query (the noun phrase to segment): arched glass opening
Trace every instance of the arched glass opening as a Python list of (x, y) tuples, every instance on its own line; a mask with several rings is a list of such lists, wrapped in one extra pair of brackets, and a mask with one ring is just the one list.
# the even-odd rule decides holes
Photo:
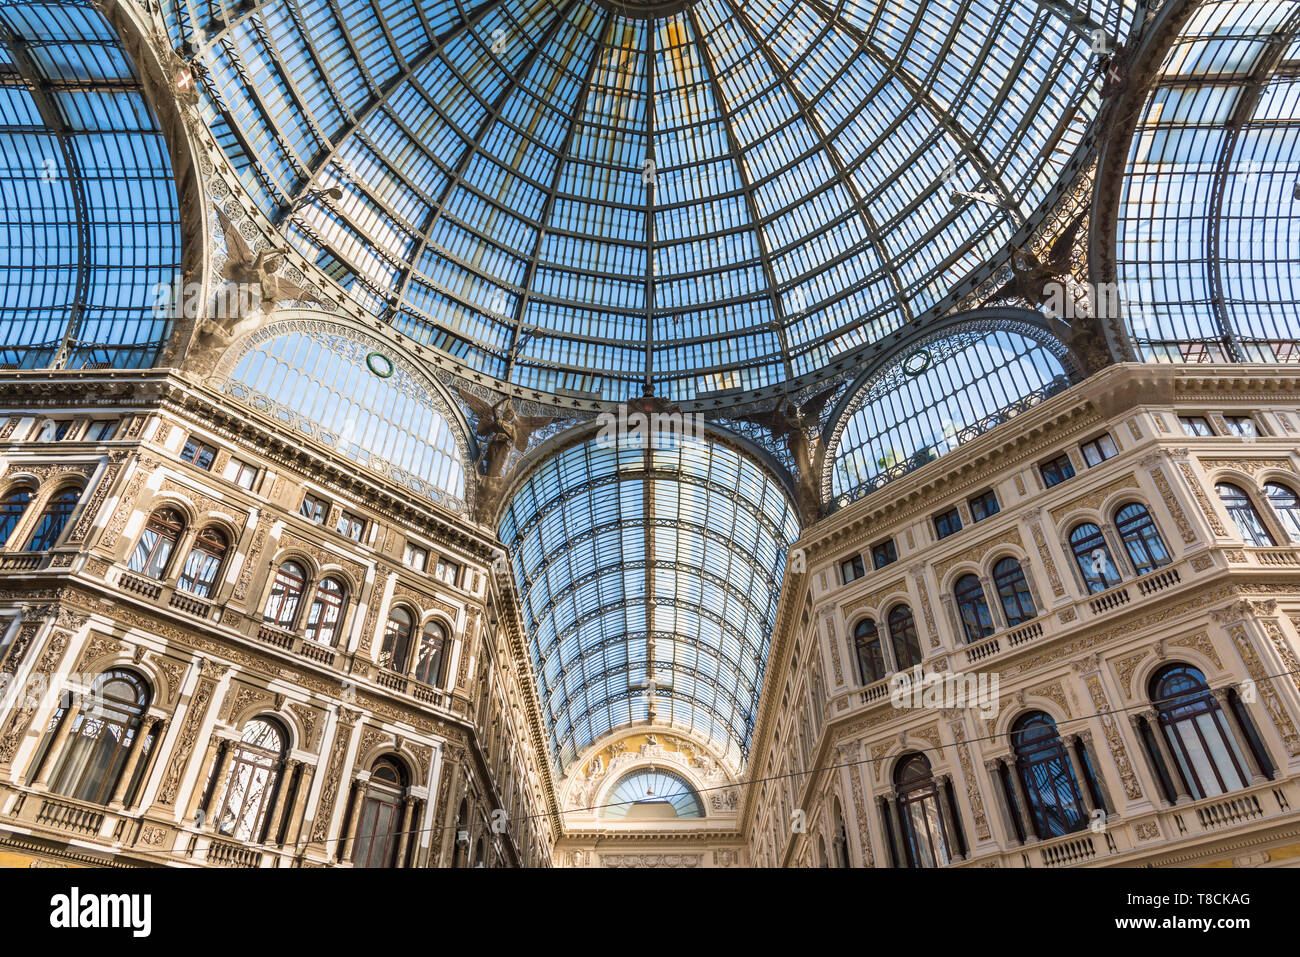
[(1144, 575), (1170, 562), (1170, 555), (1156, 526), (1145, 506), (1137, 503), (1130, 503), (1117, 510), (1115, 517), (1115, 524), (1128, 556), (1138, 575)]
[(9, 539), (25, 512), (32, 498), (32, 490), (25, 486), (20, 486), (9, 491), (0, 503), (0, 547), (6, 545)]
[(1203, 674), (1192, 665), (1176, 664), (1161, 670), (1151, 680), (1150, 693), (1159, 718), (1159, 733), (1164, 735), (1177, 767), (1171, 771), (1180, 775), (1190, 794), (1197, 799), (1219, 795), (1244, 787), (1248, 779), (1246, 762), (1227, 723), (1227, 718), (1210, 690)]
[(165, 507), (152, 513), (128, 562), (128, 569), (153, 579), (161, 579), (165, 577), (171, 555), (184, 529), (184, 518), (175, 508)]
[(177, 589), (204, 598), (211, 597), (228, 549), (228, 541), (224, 532), (212, 525), (198, 532), (177, 581)]
[(1069, 380), (1063, 361), (1065, 349), (1047, 335), (1034, 339), (1022, 332), (972, 323), (970, 328), (924, 341), (907, 354), (898, 357), (862, 386), (845, 410), (842, 430), (827, 454), (832, 462), (830, 492), (838, 506), (857, 499), (901, 475), (922, 466), (1068, 386)]
[(903, 671), (921, 663), (922, 655), (919, 638), (913, 614), (907, 605), (900, 604), (894, 607), (888, 615), (888, 624), (892, 648), (897, 669)]
[(1022, 567), (1015, 558), (1008, 557), (997, 562), (993, 569), (993, 580), (1009, 627), (1015, 627), (1036, 617), (1037, 613)]
[(1300, 497), (1291, 487), (1275, 482), (1271, 482), (1264, 485), (1266, 497), (1291, 541), (1300, 544)]
[[(107, 804), (114, 793), (150, 702), (149, 690), (144, 681), (132, 671), (113, 669), (102, 674), (94, 681), (88, 694), (77, 710), (61, 754), (53, 756), (57, 763), (49, 779), (51, 792), (90, 803)], [(57, 735), (72, 703), (65, 699), (52, 718), (47, 730), (51, 736)]]
[(1121, 577), (1112, 559), (1108, 545), (1100, 528), (1094, 523), (1081, 523), (1069, 533), (1069, 541), (1075, 560), (1090, 593), (1102, 592), (1120, 583)]
[(218, 832), (240, 841), (261, 843), (266, 840), (267, 817), (278, 790), (286, 747), (286, 739), (282, 731), (271, 721), (259, 718), (249, 721), (242, 732), (240, 741), (232, 753), (222, 809), (218, 816)]
[(943, 799), (932, 775), (930, 765), (924, 755), (915, 754), (903, 760), (895, 770), (894, 781), (904, 837), (907, 860), (910, 867), (929, 868), (950, 863), (949, 840), (944, 824), (939, 802)]
[(378, 662), (379, 666), (399, 672), (406, 672), (413, 630), (413, 617), (405, 608), (398, 606), (391, 610), (382, 643)]
[(308, 639), (332, 647), (336, 642), (346, 599), (346, 592), (342, 584), (334, 577), (325, 577), (320, 581), (314, 598), (308, 612), (304, 636)]
[(179, 202), (166, 144), (131, 63), (112, 27), (88, 0), (47, 0), (0, 4), (0, 57), (5, 65), (5, 108), (0, 117), (0, 154), (5, 157), (0, 185), (0, 207), (6, 211), (0, 238), (0, 365), (23, 368), (131, 368), (152, 366), (171, 331), (171, 319), (158, 306), (160, 288), (175, 281), (180, 269)]
[(70, 487), (55, 494), (46, 505), (41, 514), (27, 546), (27, 552), (33, 552), (48, 550), (57, 544), (82, 494), (82, 488)]
[(885, 677), (886, 670), (881, 639), (875, 622), (869, 619), (862, 619), (854, 628), (854, 641), (860, 679), (863, 685), (869, 685)]
[(417, 652), (414, 675), (417, 681), (434, 686), (441, 686), (443, 662), (447, 644), (446, 631), (440, 623), (431, 621), (425, 627), (421, 635)]
[(1035, 829), (1040, 839), (1056, 837), (1088, 827), (1088, 813), (1068, 755), (1052, 718), (1041, 712), (1032, 712), (1017, 720), (1011, 730), (1011, 739), (1016, 757), (1016, 768), (1024, 787)]
[(357, 830), (353, 860), (356, 867), (389, 868), (397, 866), (396, 856), (399, 844), (406, 775), (405, 770), (392, 758), (380, 758), (373, 766), (365, 789), (357, 824)]
[(1220, 483), (1215, 486), (1217, 494), (1246, 545), (1259, 547), (1274, 546), (1275, 542), (1247, 493), (1232, 483)]
[(286, 561), (278, 568), (273, 581), (264, 616), (264, 620), (283, 629), (292, 630), (296, 619), (306, 580), (306, 572), (298, 562)]
[(694, 787), (681, 774), (658, 768), (639, 768), (622, 775), (601, 801), (600, 816), (607, 819), (650, 820), (701, 818), (705, 816), (703, 803)]
[(967, 642), (974, 642), (993, 634), (995, 628), (980, 579), (972, 573), (959, 578), (954, 587), (954, 596), (956, 601), (959, 619)]

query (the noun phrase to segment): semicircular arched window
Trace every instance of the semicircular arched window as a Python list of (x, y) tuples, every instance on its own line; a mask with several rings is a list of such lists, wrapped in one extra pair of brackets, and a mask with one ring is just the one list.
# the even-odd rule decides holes
[(422, 381), (397, 362), (348, 335), (339, 327), (339, 332), (290, 332), (256, 342), (239, 358), (225, 382), (223, 391), (296, 427), (353, 460), (429, 498), (458, 504), (464, 499), (466, 475), (449, 412)]
[(21, 486), (10, 491), (0, 503), (0, 547), (5, 545), (21, 519), (32, 499), (32, 489), (26, 486)]
[(1069, 535), (1069, 543), (1077, 564), (1090, 593), (1100, 593), (1120, 583), (1121, 579), (1102, 531), (1096, 523), (1084, 522), (1072, 529)]
[(286, 738), (282, 730), (271, 720), (257, 718), (247, 723), (232, 754), (222, 809), (218, 816), (218, 832), (241, 841), (261, 842), (265, 840), (270, 808), (275, 799), (286, 748)]
[(695, 788), (682, 775), (661, 768), (640, 768), (629, 772), (618, 780), (601, 802), (600, 816), (610, 819), (624, 819), (629, 821), (701, 818), (705, 816), (703, 803)]

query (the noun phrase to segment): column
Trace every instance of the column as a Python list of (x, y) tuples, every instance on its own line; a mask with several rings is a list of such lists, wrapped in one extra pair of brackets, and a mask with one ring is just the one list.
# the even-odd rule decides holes
[(37, 778), (31, 782), (31, 787), (39, 789), (47, 789), (49, 779), (81, 710), (81, 694), (73, 692), (71, 696), (70, 706), (59, 726), (52, 742), (45, 754)]
[(901, 804), (894, 799), (886, 797), (885, 803), (893, 830), (899, 860), (896, 866), (907, 869), (909, 856), (907, 850), (908, 846), (902, 822), (903, 809)]
[(1026, 835), (1025, 842), (1027, 844), (1037, 841), (1038, 837), (1030, 811), (1029, 799), (1016, 763), (1012, 762), (1007, 765), (1008, 776), (1012, 782), (1022, 826)]
[(416, 800), (408, 794), (403, 801), (403, 807), (399, 829), (399, 841), (395, 861), (395, 867), (405, 867), (405, 858), (410, 839), (410, 830), (412, 825), (414, 808)]
[(219, 819), (229, 780), (225, 765), (227, 761), (232, 743), (229, 739), (223, 739), (218, 750), (219, 755), (210, 790), (210, 798), (204, 802), (203, 807), (205, 819), (204, 826), (210, 828), (215, 831), (221, 825)]
[(989, 577), (980, 575), (979, 580), (983, 590), (986, 604), (990, 611), (994, 626), (995, 632), (1001, 632), (1009, 628), (999, 596)]
[(1109, 816), (1115, 815), (1115, 807), (1110, 797), (1108, 785), (1090, 729), (1083, 729), (1076, 733), (1075, 737), (1088, 755), (1103, 808)]
[(1238, 719), (1236, 712), (1230, 705), (1227, 687), (1211, 691), (1224, 715), (1225, 721), (1246, 763), (1246, 768), (1251, 779), (1250, 784), (1259, 784), (1267, 782), (1267, 778), (1264, 774), (1251, 745)]
[(343, 822), (342, 838), (339, 843), (339, 851), (337, 860), (342, 861), (349, 860), (352, 855), (355, 839), (355, 830), (361, 807), (366, 781), (359, 774), (352, 782), (349, 789), (348, 811)]
[(113, 792), (109, 805), (110, 810), (123, 810), (125, 795), (143, 752), (143, 745), (161, 719), (151, 716), (146, 718), (137, 732), (133, 740), (128, 758), (119, 776), (119, 780)]
[(290, 760), (283, 768), (275, 800), (275, 806), (271, 815), (270, 825), (267, 829), (265, 844), (278, 844), (277, 839), (290, 804), (296, 795), (292, 789), (296, 784), (302, 762), (295, 760)]
[(1016, 828), (1010, 805), (1010, 800), (1003, 785), (1001, 773), (1002, 762), (998, 759), (985, 760), (985, 768), (992, 782), (995, 795), (995, 801), (1001, 815), (1003, 824), (1008, 837), (1012, 841), (1018, 841)]
[(298, 846), (304, 821), (305, 808), (314, 779), (312, 768), (315, 766), (301, 763), (300, 778), (294, 797), (292, 809), (290, 813), (289, 824), (285, 838), (285, 845), (294, 847), (295, 855), (299, 850)]
[(1162, 727), (1160, 725), (1158, 714), (1153, 708), (1131, 718), (1140, 736), (1140, 729), (1136, 724), (1136, 719), (1140, 717), (1146, 720), (1151, 736), (1155, 741), (1160, 758), (1165, 766), (1176, 793), (1175, 805), (1190, 803), (1192, 799), (1186, 788), (1179, 767), (1175, 761)]
[[(226, 743), (214, 734), (210, 739), (200, 766), (196, 782), (188, 803), (185, 820), (193, 821), (196, 810), (203, 806), (206, 815), (207, 806), (204, 800), (208, 795), (214, 774), (219, 774), (224, 761)], [(218, 759), (220, 753), (219, 762), (214, 772), (213, 767), (214, 759)]]
[(1088, 785), (1088, 780), (1082, 763), (1079, 759), (1076, 750), (1074, 736), (1067, 737), (1061, 740), (1068, 757), (1078, 790), (1086, 809), (1090, 816), (1097, 809)]
[(958, 862), (965, 859), (958, 847), (956, 823), (953, 818), (952, 811), (948, 797), (948, 790), (951, 780), (950, 775), (943, 775), (936, 779), (937, 789), (937, 798), (942, 821), (946, 832), (946, 844), (951, 862)]

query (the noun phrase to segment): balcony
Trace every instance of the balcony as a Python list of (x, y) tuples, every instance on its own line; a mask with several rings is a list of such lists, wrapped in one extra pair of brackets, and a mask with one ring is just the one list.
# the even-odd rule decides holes
[(254, 848), (222, 840), (213, 840), (206, 850), (205, 861), (218, 867), (252, 869), (261, 867), (263, 858), (262, 853)]

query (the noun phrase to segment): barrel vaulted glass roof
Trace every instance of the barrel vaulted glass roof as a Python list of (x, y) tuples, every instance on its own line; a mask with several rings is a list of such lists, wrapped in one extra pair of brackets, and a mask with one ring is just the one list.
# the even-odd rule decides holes
[(166, 146), (128, 59), (111, 27), (89, 1), (0, 0), (0, 210), (0, 364), (25, 368), (153, 365), (170, 331), (169, 321), (155, 314), (160, 285), (174, 282), (180, 259), (178, 200)]
[[(340, 280), (363, 307), (481, 371), (530, 388), (592, 392), (617, 400), (640, 395), (647, 380), (670, 400), (771, 385), (811, 372), (935, 309), (953, 285), (995, 255), (1056, 182), (1098, 105), (1097, 50), (1128, 34), (1132, 0), (793, 0), (620, 3), (613, 0), (251, 0), (162, 0), (172, 40), (207, 72), (202, 110), (249, 191), (298, 248)], [(954, 188), (994, 198), (953, 204)]]
[(565, 450), (539, 464), (513, 496), (498, 531), (510, 549), (553, 758), (562, 770), (595, 740), (615, 728), (650, 721), (652, 703), (657, 725), (674, 725), (710, 741), (735, 769), (742, 764), (753, 726), (788, 546), (798, 534), (797, 519), (783, 487), (762, 466), (731, 448), (707, 439), (685, 438), (671, 448), (609, 447), (596, 438)]
[(1300, 361), (1300, 114), (1300, 5), (1291, 0), (1216, 0), (1197, 8), (1163, 63), (1135, 133), (1120, 207), (1116, 254), (1131, 336), (1141, 359), (1167, 361)]

